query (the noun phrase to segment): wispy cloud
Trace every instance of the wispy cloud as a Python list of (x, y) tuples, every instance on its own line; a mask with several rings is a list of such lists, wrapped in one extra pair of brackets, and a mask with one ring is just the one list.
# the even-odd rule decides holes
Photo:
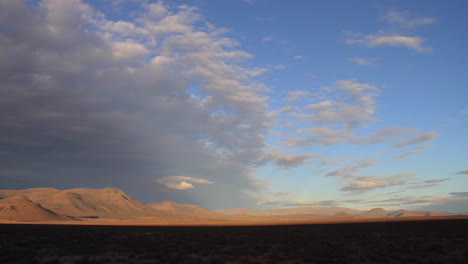
[(300, 99), (302, 99), (306, 96), (310, 94), (310, 92), (309, 91), (299, 90), (295, 90), (293, 91), (288, 91), (287, 94), (287, 98), (286, 96), (285, 101), (291, 102), (296, 101)]
[(339, 190), (346, 191), (366, 191), (378, 188), (382, 188), (401, 185), (407, 185), (410, 181), (414, 179), (415, 175), (411, 173), (399, 173), (394, 175), (386, 176), (376, 176), (368, 175), (356, 177), (351, 180), (348, 184)]
[(356, 63), (360, 65), (368, 66), (372, 66), (380, 59), (378, 58), (374, 58), (358, 57), (355, 57), (347, 59), (352, 62)]
[(434, 131), (430, 131), (421, 134), (415, 135), (409, 140), (400, 142), (394, 144), (395, 147), (403, 147), (409, 145), (423, 142), (432, 140), (438, 136), (438, 132)]
[(408, 36), (397, 34), (389, 34), (382, 33), (378, 34), (370, 35), (354, 34), (349, 34), (352, 36), (346, 40), (346, 43), (351, 44), (361, 44), (370, 47), (386, 46), (403, 47), (409, 48), (414, 50), (418, 52), (430, 52), (432, 49), (429, 47), (423, 45), (424, 38), (417, 36)]
[(318, 154), (283, 154), (285, 155), (280, 155), (276, 158), (275, 163), (279, 166), (286, 169), (289, 169), (301, 166), (308, 162), (306, 161), (311, 158), (323, 156), (324, 155)]
[(425, 145), (417, 145), (419, 146), (415, 146), (414, 148), (404, 152), (403, 153), (395, 154), (394, 157), (395, 158), (401, 159), (406, 158), (414, 154), (422, 154), (424, 153), (424, 149), (428, 147)]
[(387, 12), (383, 18), (386, 22), (398, 24), (404, 27), (416, 27), (418, 26), (434, 24), (437, 20), (435, 17), (417, 17), (413, 15), (408, 11), (406, 11), (392, 10)]
[(357, 172), (363, 168), (369, 167), (375, 165), (376, 161), (372, 159), (362, 159), (364, 160), (359, 160), (355, 162), (355, 164), (342, 167), (336, 170), (330, 172), (325, 175), (326, 176), (335, 176), (345, 178), (354, 178), (358, 177)]
[(468, 175), (468, 170), (464, 170), (460, 171), (455, 173), (455, 174), (459, 174)]
[(304, 57), (303, 55), (297, 55), (293, 56), (293, 59), (297, 60), (301, 60), (305, 58)]
[(450, 195), (458, 197), (468, 197), (468, 192), (451, 192)]

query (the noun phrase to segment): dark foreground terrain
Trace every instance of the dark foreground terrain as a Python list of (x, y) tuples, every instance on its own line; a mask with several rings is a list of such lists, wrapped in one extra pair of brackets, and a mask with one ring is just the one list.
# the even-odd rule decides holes
[(157, 226), (97, 226), (75, 225), (26, 225), (6, 224), (0, 225), (0, 263), (468, 263), (468, 220), (464, 219), (447, 220), (365, 223), (298, 225), (270, 226), (200, 226), (196, 227), (184, 226), (171, 227)]

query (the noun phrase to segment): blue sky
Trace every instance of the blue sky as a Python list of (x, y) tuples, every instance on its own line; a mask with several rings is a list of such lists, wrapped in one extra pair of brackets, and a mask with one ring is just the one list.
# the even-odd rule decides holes
[(2, 58), (0, 91), (3, 98), (2, 155), (9, 158), (0, 164), (1, 188), (56, 187), (118, 187), (145, 202), (164, 200), (198, 204), (213, 209), (238, 207), (263, 208), (310, 205), (343, 206), (361, 209), (380, 207), (388, 209), (444, 209), (456, 212), (468, 212), (468, 126), (467, 78), (468, 48), (466, 1), (278, 1), (272, 0), (186, 1), (111, 1), (45, 0), (1, 2), (0, 54)]

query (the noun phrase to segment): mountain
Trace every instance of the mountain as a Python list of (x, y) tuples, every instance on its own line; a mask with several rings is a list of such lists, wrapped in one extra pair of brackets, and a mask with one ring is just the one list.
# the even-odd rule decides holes
[(165, 221), (181, 219), (185, 221), (190, 220), (253, 221), (277, 221), (345, 218), (354, 218), (358, 217), (365, 218), (426, 216), (448, 215), (447, 211), (416, 211), (400, 210), (389, 212), (381, 208), (374, 208), (368, 211), (358, 210), (342, 207), (307, 206), (266, 210), (256, 210), (241, 208), (211, 211), (199, 206), (190, 204), (181, 204), (170, 201), (155, 202), (147, 204), (142, 203), (121, 190), (113, 188), (96, 189), (78, 188), (63, 190), (52, 188), (33, 188), (22, 190), (0, 190), (0, 220), (46, 221), (57, 220), (68, 220), (72, 218), (86, 218), (119, 220), (136, 219), (159, 219)]
[(73, 218), (67, 217), (56, 213), (50, 210), (45, 208), (41, 205), (32, 201), (25, 196), (20, 195), (18, 196), (14, 196), (4, 199), (0, 199), (0, 219), (3, 220), (30, 221), (60, 221), (73, 220)]
[(13, 196), (22, 195), (34, 202), (40, 204), (44, 207), (55, 212), (65, 215), (77, 217), (105, 218), (114, 219), (131, 219), (141, 217), (165, 217), (166, 214), (155, 209), (149, 208), (123, 191), (113, 188), (96, 189), (78, 188), (65, 190), (61, 190), (53, 188), (33, 188), (24, 190), (0, 190), (0, 197), (8, 198)]
[(376, 218), (381, 217), (385, 217), (390, 213), (382, 208), (374, 208), (364, 213), (357, 215), (360, 217)]
[(155, 202), (146, 204), (146, 206), (159, 211), (164, 212), (178, 216), (190, 217), (213, 218), (221, 218), (225, 217), (225, 216), (206, 209), (197, 205), (176, 203), (171, 201), (164, 201), (160, 202)]
[(256, 210), (241, 208), (230, 209), (224, 210), (216, 210), (214, 211), (221, 214), (230, 215), (236, 215), (240, 214), (251, 215), (267, 216), (290, 215), (300, 214), (302, 215), (309, 214), (314, 215), (329, 216), (333, 216), (339, 213), (345, 213), (351, 215), (361, 213), (364, 211), (341, 207), (337, 207), (315, 206), (303, 206), (301, 207), (285, 208), (269, 210)]

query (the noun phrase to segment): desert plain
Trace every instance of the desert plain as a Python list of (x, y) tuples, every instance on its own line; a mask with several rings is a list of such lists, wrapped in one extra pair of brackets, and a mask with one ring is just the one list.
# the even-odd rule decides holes
[(266, 210), (235, 209), (211, 211), (198, 206), (167, 201), (144, 204), (120, 190), (112, 188), (100, 189), (76, 189), (62, 190), (51, 188), (35, 188), (24, 190), (0, 190), (0, 263), (309, 263), (468, 263), (468, 216), (451, 214), (443, 211), (409, 211), (405, 210), (387, 211), (381, 208), (362, 210), (340, 207), (311, 206)]

